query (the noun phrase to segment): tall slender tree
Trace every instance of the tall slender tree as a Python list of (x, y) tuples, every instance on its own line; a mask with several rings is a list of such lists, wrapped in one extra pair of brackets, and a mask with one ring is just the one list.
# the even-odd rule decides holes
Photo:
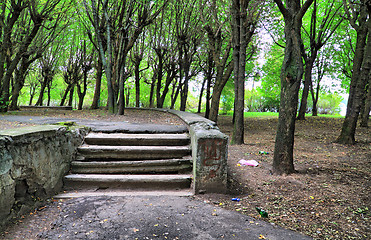
[[(318, 6), (317, 0), (314, 0), (313, 8), (310, 21), (310, 31), (304, 31), (304, 36), (308, 38), (308, 47), (303, 49), (304, 50), (302, 53), (305, 63), (304, 86), (297, 119), (300, 120), (304, 120), (307, 109), (307, 102), (310, 88), (313, 88), (312, 75), (312, 71), (317, 57), (320, 49), (327, 43), (337, 28), (341, 23), (343, 19), (341, 15), (340, 17), (342, 4), (340, 0), (333, 0), (329, 2), (326, 2), (325, 6), (323, 5)], [(322, 19), (320, 18), (319, 13), (323, 13)]]
[(275, 143), (275, 147), (273, 159), (273, 172), (277, 174), (292, 173), (295, 171), (293, 161), (294, 136), (295, 128), (295, 121), (296, 117), (299, 91), (303, 73), (304, 72), (302, 54), (301, 56), (303, 45), (301, 36), (302, 20), (304, 15), (314, 0), (306, 0), (302, 6), (301, 1), (295, 0), (286, 0), (285, 4), (280, 0), (274, 0), (283, 16), (285, 23), (285, 27), (284, 29), (286, 42), (285, 51), (285, 55), (282, 66), (280, 78), (281, 82), (281, 91), (280, 100), (279, 119)]
[(336, 141), (339, 143), (348, 144), (355, 144), (355, 135), (357, 124), (357, 122), (361, 108), (363, 97), (365, 93), (365, 88), (367, 81), (369, 69), (370, 53), (368, 48), (366, 51), (366, 41), (370, 41), (370, 37), (367, 38), (371, 22), (370, 17), (370, 0), (362, 0), (357, 3), (353, 3), (353, 1), (348, 1), (344, 0), (344, 5), (347, 17), (351, 25), (356, 31), (357, 35), (357, 39), (353, 64), (352, 74), (349, 93), (347, 109), (345, 117), (340, 135)]
[(246, 62), (255, 52), (255, 47), (251, 47), (250, 57), (247, 57), (247, 53), (248, 45), (252, 42), (252, 38), (256, 30), (261, 11), (263, 9), (264, 1), (237, 0), (233, 0), (231, 8), (232, 17), (233, 21), (232, 20), (233, 46), (234, 80), (235, 92), (234, 127), (232, 139), (232, 143), (237, 144), (244, 144), (244, 106), (245, 94)]

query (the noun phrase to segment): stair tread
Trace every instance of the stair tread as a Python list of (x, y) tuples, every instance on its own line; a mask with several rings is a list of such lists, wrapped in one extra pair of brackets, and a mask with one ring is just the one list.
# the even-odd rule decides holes
[(96, 150), (107, 150), (126, 151), (136, 151), (140, 150), (147, 151), (154, 151), (152, 150), (160, 151), (179, 150), (190, 150), (190, 146), (189, 145), (185, 146), (116, 146), (96, 145), (91, 145), (85, 144), (81, 146), (77, 149), (84, 150), (89, 150), (87, 149)]
[(166, 139), (189, 139), (189, 135), (185, 133), (181, 134), (137, 134), (117, 133), (96, 133), (92, 132), (94, 133), (90, 133), (84, 138), (87, 139), (93, 139), (91, 138), (97, 139), (95, 138), (102, 139), (159, 139), (157, 140)]
[(85, 143), (90, 145), (113, 146), (113, 145), (118, 146), (182, 146), (187, 145), (191, 142), (188, 134), (137, 134), (113, 133), (109, 134), (105, 133), (89, 133), (85, 138)]

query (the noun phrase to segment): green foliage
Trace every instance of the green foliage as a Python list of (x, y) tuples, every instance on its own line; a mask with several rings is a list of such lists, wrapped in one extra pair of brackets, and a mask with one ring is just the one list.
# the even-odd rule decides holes
[[(323, 114), (327, 114), (334, 115), (339, 114), (341, 110), (340, 108), (340, 104), (343, 100), (343, 98), (339, 93), (335, 92), (334, 93), (328, 92), (322, 92), (318, 102), (317, 104), (318, 106), (318, 113)], [(312, 101), (310, 101), (309, 107), (312, 107), (313, 105)]]
[(232, 80), (228, 81), (222, 92), (221, 99), (220, 108), (221, 114), (223, 114), (225, 115), (234, 108), (234, 84)]
[(280, 78), (281, 68), (284, 55), (284, 49), (274, 44), (266, 54), (266, 61), (262, 68), (261, 77), (262, 82), (260, 87), (257, 89), (258, 93), (262, 96), (262, 104), (261, 111), (279, 111), (279, 103), (281, 87)]
[(0, 97), (0, 112), (6, 112), (9, 105), (9, 101), (5, 101), (4, 98)]

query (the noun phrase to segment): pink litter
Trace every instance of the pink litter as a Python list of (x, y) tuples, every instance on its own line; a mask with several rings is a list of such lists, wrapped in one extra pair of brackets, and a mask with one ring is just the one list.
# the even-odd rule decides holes
[(257, 166), (260, 164), (255, 160), (247, 160), (241, 159), (238, 163), (243, 166), (243, 165), (256, 167)]

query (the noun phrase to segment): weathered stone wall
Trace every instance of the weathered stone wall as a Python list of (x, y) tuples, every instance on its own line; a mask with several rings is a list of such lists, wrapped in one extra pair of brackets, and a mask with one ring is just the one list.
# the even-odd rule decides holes
[(28, 212), (33, 208), (42, 203), (42, 200), (49, 198), (61, 190), (63, 184), (62, 180), (64, 175), (69, 171), (71, 161), (75, 155), (77, 147), (81, 145), (83, 138), (86, 134), (86, 130), (77, 128), (72, 130), (59, 126), (44, 125), (42, 126), (19, 128), (10, 130), (0, 131), (0, 229), (9, 221), (13, 218)]
[(222, 133), (213, 121), (207, 119), (192, 113), (170, 110), (167, 111), (178, 116), (188, 125), (191, 138), (193, 166), (193, 190), (195, 194), (204, 193), (226, 193), (228, 190), (227, 160), (228, 154), (228, 136)]

